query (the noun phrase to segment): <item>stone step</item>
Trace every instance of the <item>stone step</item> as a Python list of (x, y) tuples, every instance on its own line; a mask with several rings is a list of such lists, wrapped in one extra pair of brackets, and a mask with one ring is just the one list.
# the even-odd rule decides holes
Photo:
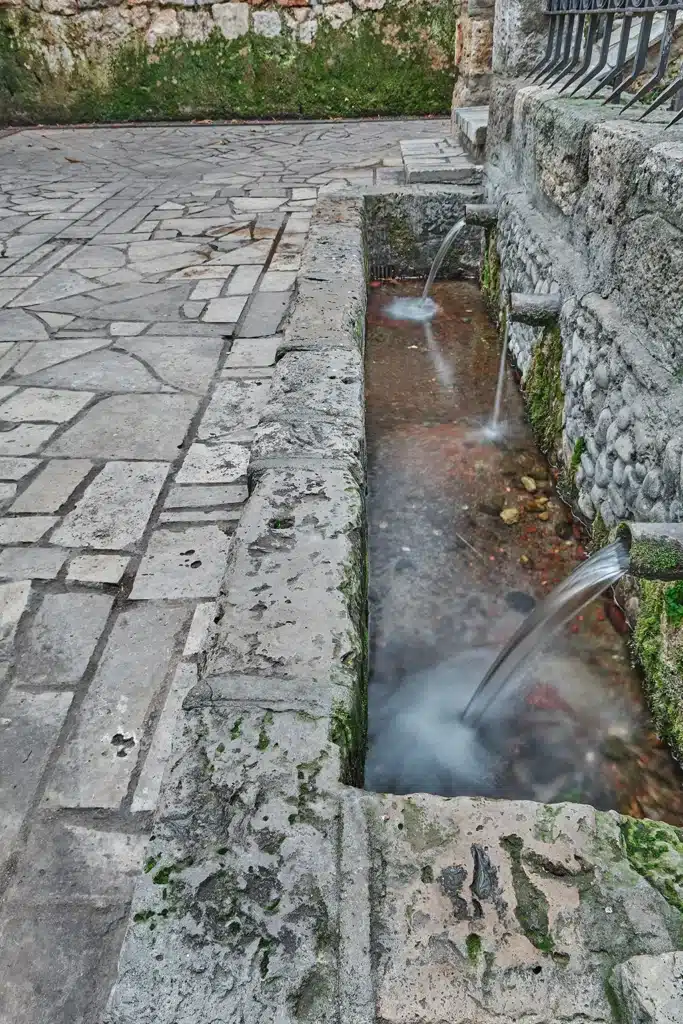
[(439, 183), (478, 184), (482, 181), (483, 168), (472, 161), (459, 144), (450, 138), (434, 139), (405, 140), (400, 142), (406, 183)]
[(457, 108), (454, 112), (454, 122), (459, 132), (460, 142), (464, 150), (474, 157), (482, 158), (485, 148), (489, 111), (488, 105)]

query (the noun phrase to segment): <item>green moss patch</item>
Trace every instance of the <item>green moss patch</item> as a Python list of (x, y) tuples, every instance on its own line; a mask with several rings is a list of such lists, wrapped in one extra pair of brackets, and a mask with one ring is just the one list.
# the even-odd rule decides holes
[(652, 579), (667, 579), (680, 574), (683, 570), (683, 549), (680, 544), (665, 538), (658, 539), (636, 538), (632, 543), (629, 551), (631, 568), (634, 574), (641, 578)]
[(652, 886), (660, 892), (670, 904), (683, 913), (683, 830), (662, 822), (625, 818), (620, 824), (622, 839), (627, 856), (632, 867), (648, 880)]
[(510, 835), (501, 838), (500, 843), (510, 857), (512, 879), (516, 900), (515, 915), (524, 933), (532, 944), (543, 953), (551, 954), (554, 948), (554, 942), (549, 930), (548, 904), (545, 895), (529, 878), (522, 863), (523, 842), (519, 836)]
[(524, 381), (524, 388), (527, 400), (529, 418), (539, 446), (545, 454), (552, 458), (556, 455), (561, 443), (564, 402), (564, 394), (562, 389), (560, 368), (562, 356), (562, 342), (559, 327), (545, 329), (534, 350), (531, 365)]
[(388, 4), (384, 10), (359, 13), (351, 24), (335, 30), (321, 19), (314, 43), (303, 46), (285, 29), (280, 37), (268, 38), (252, 34), (227, 41), (217, 28), (204, 43), (177, 39), (160, 43), (150, 52), (140, 35), (111, 52), (103, 49), (97, 60), (86, 58), (82, 23), (78, 17), (60, 19), (65, 41), (76, 61), (72, 70), (50, 71), (38, 45), (48, 30), (41, 16), (30, 12), (0, 12), (0, 116), (6, 121), (87, 121), (288, 116), (321, 117), (441, 114), (449, 112), (454, 72), (455, 6), (448, 0), (435, 3)]
[(491, 315), (497, 320), (499, 313), (500, 291), (500, 262), (497, 249), (497, 233), (495, 228), (487, 229), (480, 279), (482, 293)]
[(683, 588), (680, 583), (668, 584), (656, 581), (640, 580), (640, 609), (631, 644), (644, 673), (646, 693), (659, 735), (669, 744), (677, 757), (683, 760), (683, 608), (681, 604)]

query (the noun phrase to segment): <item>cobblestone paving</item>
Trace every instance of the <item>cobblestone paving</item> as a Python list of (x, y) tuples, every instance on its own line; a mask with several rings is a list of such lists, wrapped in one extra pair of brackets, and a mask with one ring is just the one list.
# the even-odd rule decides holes
[(77, 1024), (97, 1021), (111, 983), (135, 873), (140, 869), (181, 702), (196, 678), (197, 663), (246, 489), (250, 438), (268, 393), (279, 330), (290, 302), (316, 196), (340, 187), (397, 182), (401, 171), (400, 139), (447, 134), (443, 121), (343, 124), (27, 130), (0, 139), (0, 583), (0, 1020), (4, 1024)]

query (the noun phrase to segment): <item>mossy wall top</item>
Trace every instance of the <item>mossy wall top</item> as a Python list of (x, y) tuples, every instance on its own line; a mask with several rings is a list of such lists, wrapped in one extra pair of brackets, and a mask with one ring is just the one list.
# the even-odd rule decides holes
[(212, 3), (201, 0), (173, 0), (162, 5), (144, 0), (87, 0), (0, 0), (0, 123), (297, 116), (309, 117), (440, 114), (449, 113), (454, 78), (455, 0), (289, 0)]

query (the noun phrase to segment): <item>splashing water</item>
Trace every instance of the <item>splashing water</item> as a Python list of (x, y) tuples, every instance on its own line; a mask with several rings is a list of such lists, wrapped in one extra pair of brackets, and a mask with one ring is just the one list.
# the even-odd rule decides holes
[(556, 631), (609, 586), (619, 580), (628, 569), (628, 550), (623, 542), (618, 541), (605, 547), (581, 565), (543, 601), (532, 611), (498, 655), (465, 707), (462, 717), (463, 722), (478, 722), (516, 675), (527, 668), (533, 655)]
[(397, 297), (386, 309), (386, 314), (393, 319), (408, 321), (427, 322), (433, 319), (438, 311), (438, 304), (430, 297), (430, 293), (439, 271), (448, 252), (465, 226), (465, 220), (461, 219), (450, 230), (445, 237), (434, 259), (421, 297)]

